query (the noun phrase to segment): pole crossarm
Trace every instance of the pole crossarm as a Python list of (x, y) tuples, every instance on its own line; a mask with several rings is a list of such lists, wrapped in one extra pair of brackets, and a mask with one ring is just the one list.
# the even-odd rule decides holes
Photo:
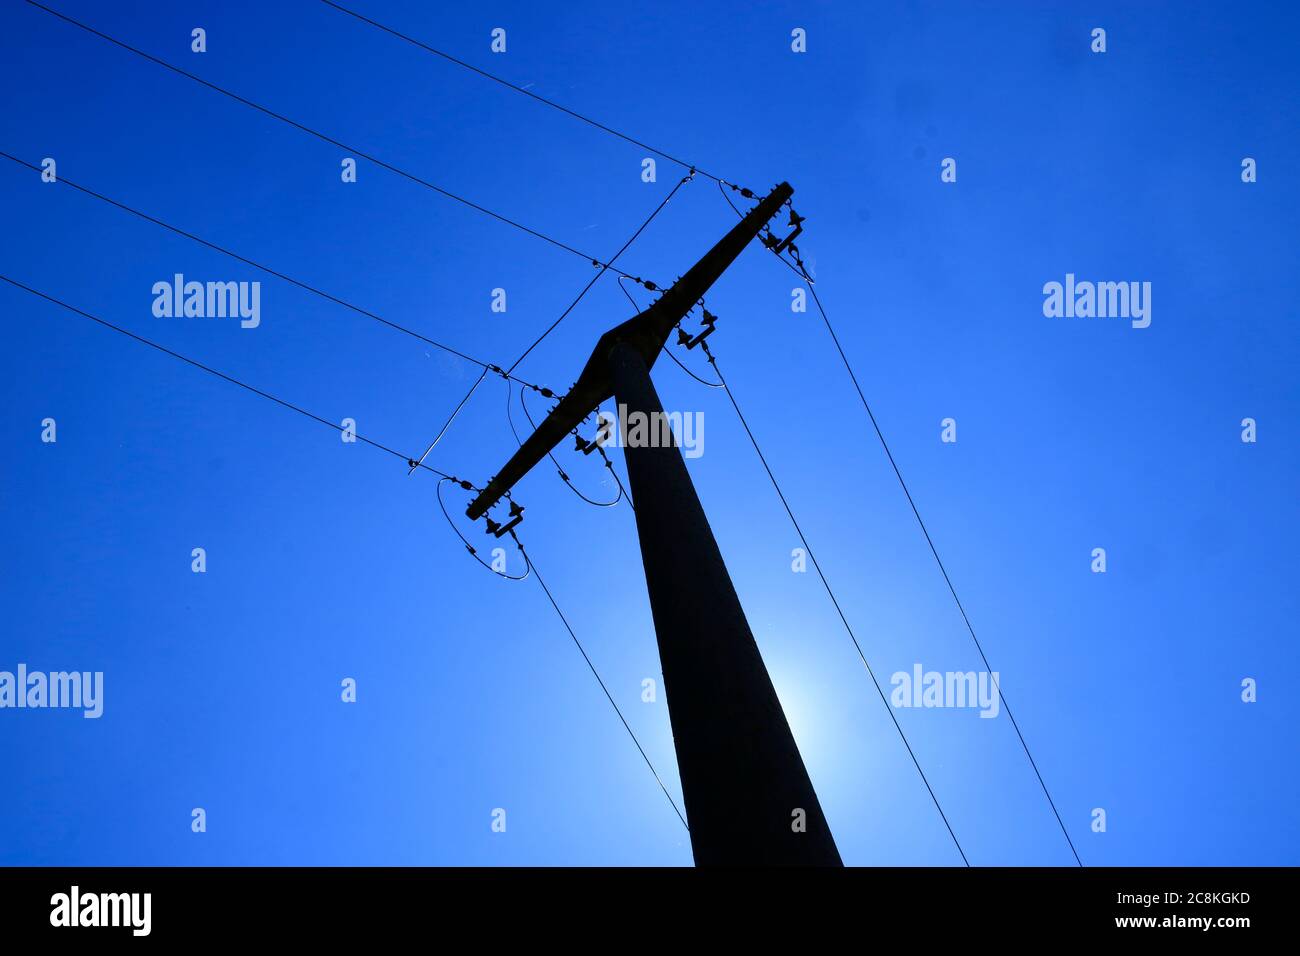
[(613, 395), (614, 389), (608, 358), (617, 345), (628, 343), (641, 355), (648, 370), (652, 367), (672, 331), (794, 192), (791, 186), (783, 181), (740, 220), (717, 244), (648, 308), (602, 334), (576, 383), (469, 506), (466, 514), (473, 520), (483, 515), (598, 406)]

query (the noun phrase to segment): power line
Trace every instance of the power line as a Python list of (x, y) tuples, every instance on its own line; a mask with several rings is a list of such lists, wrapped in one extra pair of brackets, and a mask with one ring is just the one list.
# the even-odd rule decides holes
[[(141, 57), (176, 73), (258, 111), (336, 147), (343, 149), (409, 180), (495, 219), (529, 234), (561, 249), (590, 261), (593, 265), (599, 267), (602, 275), (605, 271), (613, 271), (620, 276), (631, 279), (641, 284), (645, 284), (643, 280), (613, 266), (612, 261), (608, 263), (603, 262), (563, 242), (510, 218), (498, 213), (422, 178), (397, 167), (367, 153), (350, 146), (319, 131), (289, 118), (281, 114), (221, 87), (211, 82), (162, 60), (104, 33), (33, 0), (25, 0), (28, 4), (82, 29), (88, 32)], [(876, 420), (867, 402), (851, 366), (842, 348), (813, 285), (812, 280), (805, 270), (798, 270), (809, 284), (809, 288), (823, 320), (833, 340), (842, 360), (859, 395), (861, 401), (871, 420), (873, 426), (908, 500), (910, 505), (945, 580), (953, 596), (967, 628), (986, 667), (991, 670), (987, 657), (976, 635), (959, 597), (933, 542), (916, 505), (887, 444)], [(417, 46), (429, 52), (442, 57), (463, 67), (471, 70), (485, 77), (531, 97), (536, 100), (563, 112), (619, 138), (649, 150), (673, 162), (688, 168), (718, 182), (720, 186), (724, 184), (731, 185), (724, 180), (700, 169), (665, 152), (652, 147), (616, 130), (575, 111), (569, 109), (493, 75), (427, 45), (415, 39), (385, 26), (328, 0), (321, 0), (326, 4), (367, 23)], [(112, 329), (179, 359), (264, 397), (340, 431), (341, 427), (274, 396), (248, 385), (233, 378), (185, 357), (168, 349), (87, 313), (6, 277), (0, 276), (5, 281), (17, 287), (25, 290), (93, 320)], [(1043, 790), (1061, 829), (1079, 866), (1083, 866), (1081, 860), (1057, 809), (1054, 801), (1031, 753), (1023, 734), (1008, 705), (1000, 687), (998, 689), (1000, 699), (1007, 712), (1018, 737)], [(593, 279), (566, 312), (542, 335), (543, 339), (561, 321), (594, 284), (595, 279)], [(384, 446), (358, 435), (357, 437), (363, 441), (397, 456), (405, 458), (402, 454)], [(541, 338), (530, 347), (511, 368), (511, 371), (541, 340)], [(430, 467), (416, 462), (416, 467), (423, 467), (437, 474), (444, 474)], [(440, 348), (445, 348), (449, 351), (455, 351), (430, 340), (425, 339), (430, 343)], [(734, 398), (728, 388), (728, 394), (734, 404)], [(477, 361), (462, 354), (461, 357), (466, 358), (472, 361)], [(465, 400), (462, 400), (461, 406), (469, 398), (468, 394)], [(880, 691), (879, 682), (875, 682), (879, 692)], [(248, 263), (262, 269), (255, 263)], [(489, 367), (485, 365), (485, 375)], [(745, 424), (742, 415), (742, 424)], [(857, 644), (856, 637), (853, 643)], [(738, 405), (736, 409), (739, 416)], [(749, 426), (745, 425), (747, 432)], [(921, 769), (917, 763), (918, 771)], [(652, 285), (646, 286), (653, 289)], [(472, 395), (474, 389), (470, 389)], [(756, 442), (755, 444), (756, 450), (758, 450)], [(937, 798), (935, 802), (938, 807)], [(948, 828), (951, 834), (951, 827)], [(787, 261), (787, 266), (791, 265)], [(412, 460), (407, 458), (408, 462)], [(809, 553), (811, 558), (811, 549)], [(816, 562), (814, 558), (814, 566)]]
[[(506, 372), (512, 372), (570, 313), (600, 278), (608, 271), (620, 272), (612, 266), (640, 236), (666, 206), (681, 188), (693, 178), (693, 171), (681, 178), (678, 182), (608, 262), (602, 264), (599, 272), (587, 284), (571, 304), (564, 311), (515, 361)], [(620, 278), (626, 277), (624, 273), (619, 273)]]
[(590, 125), (598, 129), (702, 175), (711, 180), (720, 181), (718, 177), (701, 169), (697, 166), (634, 138), (585, 115), (539, 95), (527, 89), (484, 70), (408, 35), (330, 0), (320, 0), (326, 5), (404, 41), (424, 51), (437, 56)]
[[(238, 261), (370, 319), (480, 367), (485, 370), (509, 377), (534, 390), (541, 391), (540, 387), (508, 373), (495, 364), (485, 362), (450, 346), (444, 344), (316, 287), (199, 236), (73, 181), (60, 174), (57, 181), (87, 195)], [(40, 172), (40, 167), (0, 150), (0, 157), (33, 171)]]
[[(775, 258), (805, 281), (811, 284), (815, 281), (802, 267), (802, 262), (797, 266), (778, 253)], [(744, 214), (738, 208), (726, 191), (725, 186), (731, 186), (736, 191), (741, 191), (725, 181), (718, 181), (718, 187), (721, 195), (739, 218), (743, 218)]]
[[(442, 486), (447, 483), (448, 479), (440, 479), (438, 483), (438, 506), (442, 511), (443, 518), (447, 518), (447, 523), (460, 539), (474, 559), (500, 578), (513, 581), (520, 581), (531, 576), (537, 579), (537, 583), (542, 585), (542, 591), (546, 593), (546, 600), (551, 602), (551, 607), (554, 607), (556, 616), (564, 626), (564, 630), (567, 631), (578, 651), (582, 656), (596, 683), (600, 685), (606, 699), (619, 717), (619, 721), (623, 724), (623, 730), (628, 731), (628, 736), (632, 738), (632, 743), (636, 744), (637, 752), (641, 754), (641, 760), (645, 761), (647, 767), (650, 767), (650, 771), (664, 796), (668, 797), (668, 805), (672, 807), (672, 812), (677, 814), (677, 818), (689, 833), (690, 828), (686, 823), (686, 818), (681, 816), (681, 810), (677, 809), (677, 801), (672, 799), (672, 795), (659, 776), (659, 771), (655, 769), (654, 763), (646, 752), (636, 734), (624, 716), (623, 711), (614, 699), (601, 674), (595, 667), (595, 663), (591, 662), (591, 658), (574, 631), (564, 614), (549, 587), (546, 587), (546, 581), (542, 579), (542, 575), (537, 569), (537, 565), (524, 547), (524, 542), (511, 530), (510, 535), (511, 539), (519, 550), (520, 555), (523, 555), (525, 571), (523, 575), (508, 575), (496, 570), (479, 557), (477, 552), (464, 535), (461, 535), (460, 530), (451, 519), (451, 515), (447, 513), (446, 503), (442, 501)], [(510, 398), (507, 394), (507, 406), (510, 405)], [(507, 383), (507, 389), (511, 386)], [(513, 429), (513, 422), (510, 428)]]
[[(329, 144), (344, 150), (415, 183), (586, 260), (594, 266), (612, 267), (570, 245), (466, 198), (332, 137), (141, 50), (66, 15), (33, 0), (25, 0), (28, 4), (132, 53)], [(614, 268), (614, 271), (639, 283), (643, 280)]]
[[(139, 56), (331, 144), (354, 153), (387, 169), (562, 248), (591, 262), (599, 270), (564, 312), (502, 374), (508, 378), (527, 355), (564, 320), (605, 272), (610, 271), (654, 290), (655, 285), (612, 265), (630, 246), (691, 176), (683, 177), (610, 261), (605, 262), (400, 169), (184, 70), (35, 1), (26, 0), (31, 5)], [(311, 289), (306, 285), (121, 204), (83, 188), (86, 192), (154, 222), (302, 287)], [(455, 351), (434, 341), (312, 288), (329, 299), (446, 350)], [(459, 404), (424, 454), (431, 451), (457, 414), (478, 387), (477, 381)], [(499, 371), (496, 367), (457, 353), (487, 370)], [(24, 165), (28, 164), (6, 154), (2, 154)]]
[[(615, 507), (625, 496), (623, 485), (614, 471), (612, 463), (602, 447), (596, 441), (594, 448), (600, 455), (606, 468), (614, 478), (619, 490), (615, 499), (605, 502), (597, 501), (587, 496), (575, 486), (569, 476), (555, 457), (553, 450), (547, 452), (547, 456), (556, 469), (558, 475), (561, 479), (579, 499), (592, 506), (599, 507)], [(507, 398), (506, 407), (508, 423), (512, 434), (518, 445), (522, 447), (523, 442), (514, 423), (511, 407), (513, 395), (513, 387), (507, 382)], [(530, 426), (535, 431), (537, 426), (527, 406), (525, 398), (526, 394), (522, 389), (519, 394), (519, 403)], [(576, 427), (571, 434), (581, 439)]]
[(689, 831), (689, 826), (640, 743), (591, 660), (537, 569), (536, 564), (526, 557), (532, 570), (533, 575), (539, 583), (565, 627), (628, 733), (684, 827)]
[(477, 562), (499, 576), (512, 581), (521, 581), (530, 576), (536, 579), (608, 701), (682, 825), (689, 831), (689, 827), (675, 801), (598, 671), (581, 641), (576, 634), (522, 543), (512, 530), (510, 535), (524, 560), (526, 569), (523, 575), (510, 575), (495, 570), (478, 556), (476, 551), (452, 521), (442, 498), (442, 487), (445, 482), (452, 479), (442, 478), (437, 485), (437, 496), (440, 507), (449, 524)]
[(499, 576), (512, 581), (520, 581), (531, 575), (537, 580), (568, 634), (582, 656), (592, 675), (601, 689), (681, 823), (689, 832), (689, 827), (676, 803), (594, 664), (584, 646), (577, 636), (551, 591), (544, 581), (535, 563), (513, 530), (509, 532), (525, 563), (525, 574), (516, 576), (497, 571), (481, 559), (476, 551), (452, 521), (442, 497), (442, 488), (448, 479), (443, 478), (437, 483), (437, 497), (442, 512), (454, 531), (477, 562)]
[[(609, 263), (603, 266), (599, 272), (586, 284), (569, 305), (550, 326), (527, 347), (506, 372), (507, 376), (516, 369), (519, 365), (537, 346), (541, 344), (544, 339), (552, 333), (577, 306), (593, 288), (601, 276), (612, 268), (612, 266), (632, 245), (650, 225), (663, 210), (677, 193), (680, 189), (693, 179), (695, 175), (695, 169), (690, 169), (688, 173), (681, 177), (668, 193), (650, 213), (637, 229), (619, 249)], [(599, 449), (601, 456), (604, 460), (604, 464), (608, 469), (619, 487), (619, 497), (615, 498), (613, 502), (599, 502), (587, 497), (578, 490), (568, 478), (563, 469), (555, 459), (555, 455), (548, 454), (559, 475), (569, 487), (576, 496), (590, 505), (594, 505), (600, 507), (611, 507), (615, 505), (625, 497), (623, 486), (623, 482), (614, 470), (614, 466), (606, 456), (603, 449)], [(506, 413), (507, 419), (510, 419), (510, 431), (515, 432), (515, 422), (510, 417), (510, 385), (507, 381), (506, 408)], [(481, 375), (477, 382), (475, 382), (467, 395), (461, 400), (460, 404), (462, 406), (467, 402), (482, 380)], [(619, 274), (616, 281), (619, 281), (619, 289), (623, 290), (623, 294), (632, 299), (632, 297), (625, 288), (623, 284), (624, 274)], [(524, 405), (524, 392), (519, 392), (519, 405), (524, 408), (524, 415), (528, 415), (528, 406)], [(455, 419), (456, 412), (452, 412), (451, 417), (443, 427), (443, 433), (451, 424), (451, 419)], [(649, 285), (642, 281), (640, 285), (644, 285), (649, 289), (654, 289), (655, 285), (651, 281)], [(519, 442), (519, 434), (515, 433), (515, 442)], [(632, 499), (628, 498), (628, 506), (632, 505)], [(529, 424), (533, 424), (532, 418), (529, 414)], [(636, 300), (633, 299), (632, 304), (636, 307)], [(438, 432), (438, 437), (442, 438), (442, 432)], [(437, 438), (434, 438), (434, 444), (437, 444)], [(460, 412), (460, 405), (455, 410)], [(431, 450), (434, 445), (429, 445)], [(637, 509), (633, 505), (633, 511)]]
[[(700, 377), (692, 371), (673, 354), (672, 350), (665, 345), (660, 351), (665, 355), (686, 374), (700, 384), (710, 388), (720, 388), (725, 387), (719, 382), (710, 382)], [(620, 288), (636, 310), (640, 312), (640, 307), (622, 283), (621, 278), (618, 283)], [(680, 331), (680, 322), (678, 327)]]
[[(915, 517), (986, 669), (992, 675), (992, 668), (929, 532), (870, 406), (816, 291), (815, 282), (796, 252), (793, 264), (778, 253), (777, 258), (805, 281), (831, 338)], [(1062, 833), (1078, 866), (1083, 867), (1082, 862), (1043, 777), (998, 682), (994, 680), (1001, 704), (1005, 710)], [(719, 188), (728, 203), (738, 215), (743, 215), (722, 189), (720, 183)]]
[[(494, 575), (510, 581), (522, 581), (532, 573), (531, 563), (521, 549), (525, 562), (525, 572), (521, 575), (510, 575), (503, 571), (499, 571), (481, 558), (476, 550), (456, 525), (446, 507), (442, 494), (443, 486), (449, 479), (443, 478), (437, 482), (435, 493), (441, 511), (449, 526), (461, 541), (470, 555), (479, 564)], [(511, 530), (511, 537), (518, 546), (520, 541)]]
[[(724, 390), (792, 524), (867, 672), (926, 788), (964, 864), (969, 867), (970, 863), (916, 755), (865, 654), (788, 501), (739, 405), (707, 343), (701, 340), (701, 346), (718, 379), (718, 384), (710, 383), (698, 377), (678, 361), (667, 348), (663, 350), (686, 372), (702, 384), (712, 387), (720, 387)], [(635, 300), (624, 290), (635, 307)]]
[[(169, 356), (340, 432), (346, 431), (343, 427), (303, 408), (175, 351), (5, 275), (0, 274), (0, 280), (34, 296), (49, 302)], [(521, 544), (516, 539), (529, 571), (537, 578), (552, 605), (640, 753), (682, 824), (686, 826), (684, 818), (643, 748), (557, 603)], [(409, 456), (355, 432), (357, 440), (409, 462)], [(478, 490), (467, 482), (427, 465), (418, 466), (440, 477), (439, 490), (444, 482), (451, 481), (474, 490)]]
[[(526, 232), (591, 262), (599, 271), (558, 319), (503, 374), (510, 375), (518, 365), (573, 309), (606, 271), (612, 271), (652, 290), (656, 288), (655, 284), (613, 266), (613, 260), (606, 262), (458, 195), (272, 110), (143, 51), (34, 0), (25, 0), (28, 4), (115, 45), (330, 144), (339, 147), (419, 184)], [(666, 198), (633, 236), (633, 241), (667, 203)], [(477, 382), (452, 414), (452, 419), (477, 388)], [(669, 194), (669, 199), (691, 176), (687, 175)], [(630, 239), (613, 259), (617, 258), (632, 244)], [(373, 318), (391, 324), (372, 313)], [(492, 369), (485, 363), (479, 363), (485, 368)], [(447, 430), (445, 425), (439, 437)], [(438, 442), (436, 437), (430, 449)]]
[[(344, 427), (294, 404), (175, 351), (7, 276), (0, 274), (0, 280), (94, 322), (100, 325), (223, 380), (342, 433), (348, 431)], [(357, 440), (395, 456), (409, 463), (411, 459), (406, 455), (392, 448), (358, 433), (354, 433)], [(427, 465), (420, 465), (426, 470), (440, 477), (466, 484), (460, 479)]]
[(714, 356), (709, 352), (707, 343), (701, 343), (715, 372), (759, 458), (761, 463), (791, 522), (864, 666), (913, 762), (965, 865), (969, 867), (970, 863), (904, 731), (849, 622), (780, 486)]
[[(437, 443), (489, 370), (499, 371), (504, 377), (512, 378), (511, 372), (572, 310), (606, 270), (642, 284), (643, 280), (581, 251), (571, 246), (467, 199), (164, 61), (33, 0), (26, 0), (29, 4), (126, 50), (330, 144), (345, 150), (425, 187), (589, 261), (600, 270), (563, 314), (505, 372), (340, 300), (144, 214), (81, 187), (77, 188), (253, 266), (375, 319), (482, 366), (485, 372), (458, 405), (429, 449)], [(2, 280), (166, 354), (339, 431), (343, 428), (302, 408), (259, 389), (5, 276), (0, 275)], [(541, 576), (521, 545), (520, 550), (556, 612), (682, 824), (689, 830), (682, 814)], [(447, 480), (461, 481), (377, 442), (357, 434), (358, 439), (407, 461), (412, 469), (423, 468)], [(681, 180), (614, 258), (620, 257), (690, 176)], [(26, 164), (4, 153), (5, 158)]]
[[(830, 322), (813, 283), (809, 279), (808, 288), (857, 393), (936, 562), (979, 654), (987, 672), (992, 674), (993, 670), (930, 534), (879, 425), (861, 388), (851, 365)], [(1001, 704), (1004, 708), (1062, 832), (1079, 867), (1083, 864), (1024, 736), (999, 685), (995, 680)]]
[[(608, 263), (601, 264), (599, 271), (590, 279), (576, 297), (552, 324), (541, 333), (508, 368), (500, 373), (508, 380), (514, 371), (523, 361), (577, 306), (605, 273), (611, 270), (618, 274), (620, 281), (627, 276), (612, 266), (619, 259), (661, 212), (684, 184), (691, 180), (693, 175), (689, 174), (680, 180), (621, 247)], [(474, 394), (483, 380), (481, 375), (453, 411), (425, 453), (429, 453), (445, 433), (459, 412)], [(634, 279), (648, 289), (658, 288), (653, 282)], [(547, 389), (533, 387), (546, 397), (552, 397)], [(573, 489), (579, 496), (585, 498), (577, 489)]]

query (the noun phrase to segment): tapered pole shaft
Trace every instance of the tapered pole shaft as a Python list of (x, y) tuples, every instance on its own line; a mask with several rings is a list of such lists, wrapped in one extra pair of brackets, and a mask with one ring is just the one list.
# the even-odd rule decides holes
[[(787, 721), (676, 442), (667, 444), (624, 448), (632, 496), (694, 856), (697, 865), (843, 865)], [(639, 412), (654, 426), (646, 431), (659, 436), (662, 407), (640, 351), (624, 342), (613, 347), (608, 359), (623, 427)]]

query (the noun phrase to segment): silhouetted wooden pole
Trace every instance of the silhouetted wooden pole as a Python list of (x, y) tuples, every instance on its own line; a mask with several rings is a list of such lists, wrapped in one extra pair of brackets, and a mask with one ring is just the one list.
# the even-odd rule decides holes
[[(837, 848), (679, 448), (674, 441), (666, 446), (624, 447), (633, 503), (695, 861), (699, 865), (843, 865)], [(608, 358), (621, 417), (643, 413), (652, 424), (661, 420), (663, 409), (640, 353), (630, 345), (618, 344)], [(650, 434), (672, 434), (651, 424)]]
[[(642, 556), (656, 632), (695, 861), (700, 865), (842, 865), (836, 846), (676, 442), (654, 447), (625, 447)], [(645, 412), (658, 434), (663, 409), (648, 374), (671, 332), (794, 192), (781, 182), (649, 308), (601, 335), (577, 382), (470, 505), (466, 513), (474, 520), (483, 515), (599, 404), (614, 395), (626, 413)]]

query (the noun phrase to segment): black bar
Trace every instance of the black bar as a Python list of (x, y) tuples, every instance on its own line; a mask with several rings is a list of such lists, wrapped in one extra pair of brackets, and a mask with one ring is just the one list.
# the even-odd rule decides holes
[[(329, 953), (348, 943), (415, 940), (471, 952), (514, 935), (536, 947), (581, 939), (609, 948), (665, 947), (679, 933), (722, 936), (733, 951), (739, 941), (753, 939), (771, 949), (784, 931), (806, 941), (814, 924), (823, 945), (803, 946), (809, 952), (863, 948), (886, 940), (904, 952), (932, 952), (935, 941), (959, 941), (963, 952), (998, 951), (1004, 942), (1126, 938), (1182, 945), (1192, 940), (1213, 940), (1219, 952), (1259, 931), (1279, 940), (1292, 928), (1294, 868), (1112, 868), (658, 869), (634, 869), (239, 868), (0, 868), (0, 932), (7, 953), (76, 952), (68, 947), (135, 942), (132, 927), (54, 927), (51, 898), (78, 886), (81, 893), (150, 893), (149, 938), (168, 944), (280, 941), (317, 942)], [(34, 939), (40, 950), (16, 945)]]

